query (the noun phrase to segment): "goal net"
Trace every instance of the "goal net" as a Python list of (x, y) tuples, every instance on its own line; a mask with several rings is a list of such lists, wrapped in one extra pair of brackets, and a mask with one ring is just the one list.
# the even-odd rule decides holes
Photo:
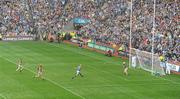
[(160, 63), (159, 56), (155, 54), (152, 55), (152, 53), (144, 51), (143, 51), (136, 49), (132, 48), (131, 51), (132, 51), (131, 58), (131, 66), (134, 67), (138, 67), (142, 68), (142, 69), (152, 73), (152, 74), (165, 75), (164, 69), (165, 68), (161, 67)]

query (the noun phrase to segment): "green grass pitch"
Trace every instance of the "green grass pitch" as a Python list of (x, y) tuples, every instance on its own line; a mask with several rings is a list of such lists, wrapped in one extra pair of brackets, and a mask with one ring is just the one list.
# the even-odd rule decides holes
[[(129, 77), (122, 74), (123, 67), (122, 66), (122, 59), (114, 57), (110, 58), (98, 53), (84, 49), (79, 48), (71, 45), (42, 42), (28, 41), (4, 42), (0, 41), (0, 99), (180, 99), (180, 76), (174, 75), (159, 77), (152, 76), (151, 74), (140, 69), (129, 69)], [(36, 65), (40, 63), (44, 65), (45, 72), (44, 76), (46, 80), (40, 80), (32, 78), (34, 77), (36, 70)], [(16, 72), (16, 62), (18, 58), (22, 58), (24, 63), (25, 68), (23, 72)], [(78, 77), (72, 80), (72, 75), (74, 77), (76, 66), (82, 63), (82, 72), (84, 75), (84, 77)]]

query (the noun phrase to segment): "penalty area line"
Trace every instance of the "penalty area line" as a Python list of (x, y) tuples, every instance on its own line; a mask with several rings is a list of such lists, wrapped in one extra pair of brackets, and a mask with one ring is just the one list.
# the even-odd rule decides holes
[[(64, 85), (59, 84), (56, 82), (50, 79), (46, 78), (44, 78), (44, 79), (57, 86), (64, 89), (69, 92), (75, 95), (76, 96), (77, 96), (83, 99), (87, 99), (86, 98), (82, 96), (77, 93), (70, 90), (63, 86)], [(10, 62), (11, 63), (16, 64), (16, 63), (6, 58), (4, 58), (0, 56), (1, 58), (5, 59), (5, 60)], [(27, 68), (23, 68), (34, 74), (37, 74), (31, 70)], [(1, 93), (0, 95), (1, 97)], [(5, 97), (5, 99), (6, 99), (6, 98)]]

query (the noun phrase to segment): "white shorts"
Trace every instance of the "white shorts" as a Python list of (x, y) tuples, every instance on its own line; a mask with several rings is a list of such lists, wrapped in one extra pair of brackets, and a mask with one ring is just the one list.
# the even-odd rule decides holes
[(128, 70), (128, 68), (125, 68), (124, 71), (126, 74)]
[(80, 71), (76, 71), (76, 75), (79, 75)]
[(42, 71), (41, 73), (39, 70), (38, 75), (42, 75)]
[(18, 67), (22, 67), (22, 65), (18, 65)]
[(38, 70), (36, 77), (38, 77), (42, 76), (43, 73), (39, 71)]
[(16, 71), (24, 69), (23, 68), (23, 66), (22, 65), (18, 65), (17, 69), (16, 70)]

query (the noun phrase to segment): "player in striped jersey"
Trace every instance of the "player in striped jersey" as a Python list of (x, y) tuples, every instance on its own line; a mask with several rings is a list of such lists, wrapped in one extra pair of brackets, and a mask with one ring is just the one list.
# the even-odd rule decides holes
[(43, 73), (44, 69), (43, 71), (43, 65), (41, 64), (40, 63), (37, 67), (37, 73), (35, 77), (38, 78), (43, 79)]
[(17, 63), (17, 67), (16, 71), (18, 71), (22, 72), (23, 68), (22, 63), (22, 59), (18, 59)]

